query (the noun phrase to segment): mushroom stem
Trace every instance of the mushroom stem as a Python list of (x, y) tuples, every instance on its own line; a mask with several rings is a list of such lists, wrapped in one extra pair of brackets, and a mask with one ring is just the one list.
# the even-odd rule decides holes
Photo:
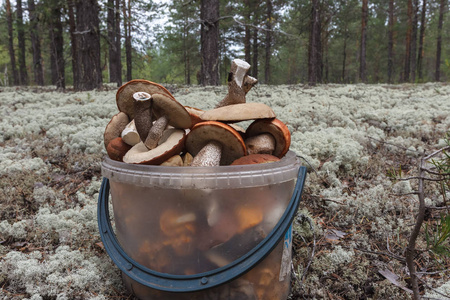
[(245, 142), (247, 149), (248, 154), (270, 154), (272, 155), (275, 149), (276, 142), (274, 137), (269, 133), (263, 133), (246, 139)]
[(166, 116), (162, 116), (156, 120), (153, 124), (149, 131), (144, 143), (146, 147), (150, 150), (156, 148), (161, 137), (169, 122), (169, 118)]
[(250, 69), (250, 65), (246, 62), (242, 60), (238, 59), (233, 59), (228, 77), (228, 93), (223, 100), (219, 102), (216, 106), (216, 108), (228, 105), (237, 104), (246, 102), (245, 97), (247, 87), (244, 89), (244, 80), (249, 69)]
[(243, 89), (246, 95), (250, 90), (250, 89), (258, 83), (258, 80), (256, 78), (246, 75), (244, 78), (243, 85)]
[(138, 133), (136, 128), (134, 118), (130, 123), (126, 125), (121, 134), (121, 136), (124, 142), (131, 146), (133, 146), (138, 143), (140, 142), (140, 137)]
[(149, 131), (152, 126), (152, 121), (153, 100), (150, 94), (143, 92), (138, 92), (133, 94), (134, 102), (135, 119), (135, 123), (136, 129), (142, 141), (145, 141), (148, 135)]
[(222, 144), (216, 141), (211, 141), (205, 145), (198, 153), (193, 159), (191, 166), (219, 166), (220, 164), (222, 152)]

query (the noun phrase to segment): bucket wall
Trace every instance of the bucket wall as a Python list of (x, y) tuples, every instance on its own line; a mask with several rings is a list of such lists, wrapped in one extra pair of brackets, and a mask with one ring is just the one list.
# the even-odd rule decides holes
[[(102, 173), (110, 182), (116, 236), (125, 253), (138, 263), (154, 271), (175, 276), (199, 274), (226, 267), (231, 263), (244, 257), (270, 234), (285, 212), (291, 199), (295, 184), (300, 163), (294, 153), (290, 152), (280, 162), (257, 165), (216, 167), (212, 168), (143, 166), (126, 164), (106, 159), (102, 165)], [(124, 275), (124, 282), (128, 289), (141, 299), (286, 299), (289, 293), (291, 252), (290, 229), (285, 233), (285, 239), (280, 241), (274, 250), (248, 272), (222, 285), (194, 293), (178, 293), (150, 288)]]

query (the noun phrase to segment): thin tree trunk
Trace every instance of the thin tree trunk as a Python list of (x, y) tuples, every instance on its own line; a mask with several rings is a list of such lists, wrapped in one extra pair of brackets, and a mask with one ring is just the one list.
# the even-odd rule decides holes
[(126, 1), (124, 0), (123, 1), (123, 10), (124, 28), (125, 40), (126, 62), (127, 69), (126, 74), (126, 80), (128, 81), (132, 80), (132, 54), (131, 33), (131, 0), (128, 0), (128, 6)]
[(387, 71), (388, 83), (393, 83), (394, 53), (394, 0), (390, 0), (389, 2), (388, 33), (388, 66)]
[(341, 80), (344, 84), (346, 81), (346, 64), (347, 52), (346, 54), (347, 48), (347, 43), (348, 35), (347, 28), (343, 29), (345, 30), (343, 49), (343, 53), (342, 70)]
[(270, 66), (271, 52), (272, 34), (273, 36), (272, 27), (272, 18), (273, 8), (272, 1), (270, 0), (266, 0), (266, 24), (265, 43), (265, 83), (270, 85), (271, 81), (271, 71)]
[(437, 37), (436, 58), (435, 79), (435, 81), (439, 82), (440, 80), (440, 68), (441, 58), (442, 40), (442, 36), (443, 18), (445, 6), (445, 0), (441, 0), (440, 3), (439, 13), (438, 30)]
[(411, 66), (411, 82), (415, 83), (416, 79), (416, 70), (417, 42), (418, 21), (419, 1), (420, 0), (414, 0), (413, 5), (413, 17), (412, 26), (411, 47), (411, 58), (410, 62)]
[[(258, 59), (259, 61), (259, 50), (258, 52), (259, 46), (258, 35), (258, 31), (255, 27), (255, 29), (253, 29), (252, 51), (253, 52), (252, 63), (252, 76), (256, 78), (258, 78), (259, 69), (258, 65), (259, 67)], [(255, 17), (255, 21), (253, 22), (257, 22), (256, 20), (258, 19), (256, 15)]]
[(116, 72), (117, 76), (116, 81), (118, 86), (122, 86), (122, 71), (121, 50), (121, 19), (121, 15), (120, 6), (121, 0), (115, 0), (115, 49), (116, 47), (115, 56), (116, 63), (115, 64), (117, 69)]
[(106, 5), (107, 11), (107, 25), (108, 47), (108, 53), (109, 75), (109, 82), (118, 82), (118, 78), (119, 74), (117, 74), (118, 69), (116, 65), (117, 63), (117, 57), (116, 50), (117, 52), (116, 43), (116, 25), (117, 27), (116, 21), (115, 4), (115, 0), (108, 0)]
[(33, 58), (33, 68), (34, 80), (37, 85), (42, 86), (44, 85), (44, 80), (42, 63), (41, 48), (40, 41), (38, 24), (35, 9), (35, 4), (34, 0), (28, 0), (28, 6), (30, 22), (30, 38), (32, 46)]
[(361, 27), (361, 35), (360, 56), (360, 72), (359, 76), (362, 82), (367, 82), (366, 51), (367, 33), (368, 11), (368, 0), (363, 0), (362, 10)]
[(321, 46), (321, 39), (320, 16), (320, 5), (319, 0), (311, 0), (312, 7), (311, 7), (310, 30), (309, 35), (308, 58), (308, 81), (309, 85), (313, 86), (320, 82), (321, 82), (321, 74), (322, 64), (321, 59), (322, 55)]
[(29, 85), (25, 56), (25, 37), (23, 19), (23, 15), (22, 0), (17, 0), (16, 2), (16, 8), (17, 20), (16, 20), (18, 31), (18, 46), (19, 53), (18, 57), (19, 65), (19, 81), (21, 85)]
[[(251, 32), (249, 24), (250, 24), (250, 15), (251, 9), (250, 4), (250, 0), (244, 0), (245, 11), (244, 12), (245, 23), (244, 36), (244, 45), (245, 61), (249, 63), (251, 62)], [(250, 74), (252, 74), (251, 69), (249, 73)]]
[(101, 65), (100, 56), (100, 45), (99, 22), (99, 8), (97, 0), (79, 0), (76, 2), (77, 22), (78, 47), (79, 73), (79, 81), (78, 90), (92, 90), (96, 88), (100, 88), (102, 83)]
[(405, 47), (406, 45), (405, 56), (405, 60), (403, 81), (405, 82), (409, 82), (410, 81), (410, 77), (411, 55), (411, 43), (412, 31), (413, 15), (412, 0), (408, 0), (407, 5), (408, 9), (407, 10), (408, 25), (407, 29)]
[(202, 21), (201, 26), (201, 85), (219, 85), (219, 41), (218, 43), (219, 35), (219, 0), (201, 0), (201, 8), (200, 17)]
[(13, 84), (15, 85), (19, 85), (19, 78), (16, 66), (16, 62), (15, 55), (14, 46), (13, 39), (14, 41), (13, 34), (13, 21), (11, 9), (11, 5), (9, 0), (6, 0), (6, 11), (8, 27), (8, 39), (10, 60), (12, 73), (13, 75)]
[(77, 34), (75, 34), (76, 30), (75, 12), (74, 11), (75, 5), (74, 0), (69, 0), (67, 1), (68, 7), (69, 29), (71, 41), (72, 68), (73, 76), (73, 85), (76, 90), (80, 90), (79, 86), (80, 84), (79, 79), (78, 56), (78, 45)]
[(417, 67), (418, 77), (421, 82), (423, 79), (423, 74), (422, 70), (423, 66), (422, 65), (424, 53), (423, 48), (424, 39), (425, 35), (425, 31), (426, 25), (425, 26), (426, 18), (426, 1), (428, 0), (423, 0), (421, 16), (420, 34), (419, 39), (419, 47), (418, 52)]
[(54, 0), (51, 3), (51, 14), (49, 27), (50, 49), (51, 62), (52, 78), (52, 84), (56, 85), (57, 88), (65, 89), (64, 59), (64, 50), (63, 31), (61, 19), (61, 13), (59, 4)]

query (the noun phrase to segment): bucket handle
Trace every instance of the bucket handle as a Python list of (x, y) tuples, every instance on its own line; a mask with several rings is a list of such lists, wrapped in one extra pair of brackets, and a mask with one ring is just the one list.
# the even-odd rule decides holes
[(127, 255), (120, 245), (115, 235), (111, 225), (108, 205), (109, 193), (110, 188), (108, 179), (104, 178), (100, 189), (98, 201), (98, 223), (100, 235), (105, 249), (113, 261), (125, 275), (129, 277), (133, 280), (148, 287), (163, 291), (172, 292), (194, 292), (201, 291), (224, 284), (238, 277), (252, 269), (255, 265), (264, 259), (276, 246), (283, 237), (291, 225), (298, 209), (303, 188), (306, 176), (306, 167), (300, 166), (294, 191), (290, 201), (283, 215), (268, 236), (250, 251), (238, 259), (227, 265), (210, 271), (191, 275), (174, 275), (154, 271), (140, 264)]

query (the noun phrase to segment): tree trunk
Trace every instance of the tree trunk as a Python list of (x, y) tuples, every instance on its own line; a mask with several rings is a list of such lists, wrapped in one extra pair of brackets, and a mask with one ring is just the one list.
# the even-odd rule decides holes
[(122, 86), (122, 71), (121, 50), (121, 25), (120, 27), (121, 21), (121, 15), (120, 6), (121, 0), (115, 0), (115, 31), (116, 53), (115, 51), (116, 56), (115, 59), (117, 60), (116, 65), (117, 70), (116, 71), (117, 76), (116, 80), (118, 86)]
[(410, 80), (410, 76), (411, 54), (411, 43), (412, 31), (413, 15), (412, 0), (408, 0), (407, 8), (408, 6), (407, 12), (408, 24), (406, 36), (405, 49), (406, 47), (405, 54), (405, 59), (404, 72), (403, 81), (405, 82), (409, 82)]
[(436, 57), (435, 80), (435, 81), (439, 82), (440, 80), (440, 69), (441, 57), (442, 39), (442, 35), (443, 19), (445, 7), (445, 0), (441, 0), (440, 3), (439, 13), (438, 28), (437, 38)]
[(411, 58), (410, 62), (411, 66), (411, 82), (415, 83), (416, 79), (416, 66), (417, 44), (417, 38), (418, 22), (419, 0), (414, 0), (413, 7), (413, 17), (412, 26), (411, 47)]
[(35, 10), (35, 4), (34, 0), (28, 0), (28, 5), (30, 24), (30, 38), (32, 46), (33, 58), (33, 68), (34, 80), (37, 85), (42, 86), (44, 85), (44, 80), (42, 64), (41, 48), (37, 18)]
[(359, 75), (361, 81), (363, 82), (367, 82), (366, 51), (367, 33), (368, 11), (368, 0), (363, 0), (362, 10), (361, 27), (361, 35), (360, 56), (360, 70)]
[(99, 8), (97, 0), (77, 0), (76, 4), (77, 22), (77, 31), (76, 31), (78, 43), (77, 47), (78, 53), (77, 57), (79, 68), (79, 83), (76, 89), (79, 90), (90, 90), (101, 87), (102, 82), (102, 78), (100, 62), (100, 45), (99, 22)]
[(266, 24), (265, 43), (265, 83), (270, 85), (271, 81), (271, 73), (270, 66), (271, 52), (272, 34), (273, 36), (272, 27), (272, 15), (273, 9), (272, 0), (266, 0)]
[(423, 80), (422, 65), (424, 53), (423, 52), (423, 47), (425, 32), (426, 24), (425, 26), (426, 18), (426, 0), (423, 0), (421, 16), (420, 34), (419, 39), (419, 45), (417, 63), (417, 67), (418, 77), (421, 82)]
[(15, 85), (19, 85), (19, 78), (16, 66), (15, 54), (13, 40), (13, 22), (11, 9), (11, 5), (9, 0), (6, 0), (6, 11), (8, 27), (8, 37), (9, 51), (11, 67), (12, 72), (13, 76), (13, 84)]
[(18, 57), (19, 65), (19, 83), (22, 85), (29, 85), (25, 56), (25, 39), (23, 19), (23, 15), (22, 0), (17, 0), (16, 2), (16, 8), (17, 20), (16, 20), (18, 32), (18, 46), (19, 53)]
[(388, 83), (393, 83), (394, 53), (394, 0), (389, 0), (388, 25), (388, 64), (387, 71)]
[[(245, 11), (244, 12), (245, 23), (244, 36), (244, 45), (245, 61), (249, 63), (250, 65), (251, 59), (251, 32), (250, 27), (249, 25), (251, 21), (250, 18), (251, 7), (250, 6), (250, 0), (244, 0)], [(251, 74), (251, 70), (249, 73)]]
[(346, 26), (344, 33), (343, 56), (342, 68), (342, 72), (341, 79), (342, 83), (345, 83), (346, 81), (346, 64), (347, 52), (346, 54), (347, 48), (348, 30)]
[[(259, 57), (259, 53), (258, 48), (259, 50), (258, 33), (258, 29), (254, 28), (256, 29), (253, 29), (252, 51), (253, 52), (252, 63), (251, 72), (252, 70), (251, 76), (258, 78), (259, 68), (258, 69), (259, 64), (258, 63)], [(257, 16), (255, 16), (255, 21), (253, 22), (257, 22)]]
[(128, 6), (126, 1), (124, 0), (123, 1), (123, 10), (124, 28), (125, 40), (126, 62), (127, 69), (126, 74), (126, 80), (128, 81), (132, 80), (132, 54), (131, 33), (131, 0), (128, 0)]
[(200, 17), (202, 21), (201, 26), (201, 85), (219, 85), (219, 45), (218, 41), (219, 37), (219, 0), (201, 0), (201, 8)]
[(60, 6), (57, 1), (53, 0), (50, 5), (51, 5), (51, 13), (49, 22), (50, 54), (51, 58), (51, 62), (52, 84), (59, 88), (65, 89), (64, 59), (64, 50), (63, 31), (61, 19), (61, 15)]
[(68, 7), (69, 29), (71, 41), (72, 68), (73, 76), (73, 84), (74, 88), (78, 90), (78, 86), (80, 85), (79, 79), (78, 56), (78, 41), (76, 31), (76, 27), (75, 14), (74, 10), (75, 6), (74, 0), (68, 0), (67, 3)]
[(321, 36), (320, 21), (319, 0), (312, 0), (311, 3), (312, 5), (311, 10), (309, 39), (308, 52), (308, 81), (309, 85), (313, 86), (322, 80), (321, 79)]
[(118, 25), (116, 17), (116, 9), (115, 0), (108, 0), (107, 5), (107, 23), (108, 45), (108, 52), (109, 74), (109, 82), (116, 82), (119, 87), (121, 84), (121, 74), (118, 72), (120, 71), (117, 65), (121, 61), (118, 58), (117, 53), (119, 49), (117, 48), (116, 33), (117, 32), (116, 28)]

